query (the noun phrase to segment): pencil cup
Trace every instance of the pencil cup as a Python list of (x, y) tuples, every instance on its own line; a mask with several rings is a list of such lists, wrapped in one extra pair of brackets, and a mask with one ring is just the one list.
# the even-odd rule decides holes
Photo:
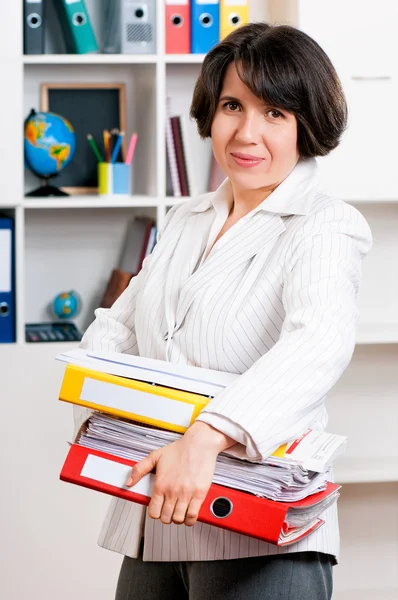
[(100, 195), (119, 194), (128, 195), (132, 193), (131, 178), (131, 166), (121, 162), (117, 163), (112, 163), (102, 162), (98, 164), (98, 186)]

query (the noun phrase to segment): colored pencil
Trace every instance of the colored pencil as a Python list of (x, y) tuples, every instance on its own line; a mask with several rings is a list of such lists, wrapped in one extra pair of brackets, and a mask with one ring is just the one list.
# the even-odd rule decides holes
[(126, 157), (125, 164), (130, 165), (132, 161), (138, 136), (136, 132), (134, 132), (131, 137)]
[(103, 132), (104, 145), (105, 151), (105, 158), (106, 162), (110, 163), (110, 139), (111, 135), (109, 131), (105, 129)]
[(115, 163), (117, 159), (122, 143), (125, 134), (124, 132), (120, 132), (117, 138), (112, 154), (111, 159), (111, 163)]
[(87, 138), (92, 149), (98, 161), (99, 162), (103, 162), (104, 160), (93, 137), (90, 133), (89, 135), (88, 133)]

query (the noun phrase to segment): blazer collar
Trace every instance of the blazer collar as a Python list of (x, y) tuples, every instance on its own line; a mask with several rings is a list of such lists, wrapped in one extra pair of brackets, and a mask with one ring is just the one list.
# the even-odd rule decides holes
[[(316, 190), (318, 182), (318, 166), (315, 158), (309, 159), (300, 159), (292, 171), (268, 197), (248, 214), (254, 214), (261, 211), (282, 215), (305, 215), (309, 212)], [(212, 207), (218, 212), (227, 210), (227, 215), (232, 205), (233, 201), (232, 187), (229, 179), (227, 177), (215, 192), (210, 193), (200, 196), (189, 210), (196, 213), (205, 211)]]

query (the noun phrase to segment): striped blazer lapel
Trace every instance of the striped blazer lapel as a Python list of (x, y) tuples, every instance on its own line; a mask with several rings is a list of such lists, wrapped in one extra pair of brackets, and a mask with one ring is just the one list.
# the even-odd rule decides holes
[[(179, 328), (196, 295), (218, 277), (234, 269), (240, 264), (250, 259), (269, 245), (271, 250), (280, 234), (284, 232), (286, 228), (280, 216), (275, 214), (258, 211), (247, 219), (244, 217), (223, 235), (213, 248), (207, 258), (197, 270), (181, 285), (177, 306), (174, 331)], [(180, 253), (180, 249), (176, 249), (181, 261), (185, 258)]]
[[(177, 306), (181, 289), (183, 289), (185, 283), (191, 276), (203, 252), (206, 245), (206, 233), (210, 228), (215, 216), (213, 211), (207, 211), (202, 213), (192, 214), (185, 218), (176, 231), (174, 231), (172, 236), (173, 240), (166, 252), (170, 258), (165, 288), (165, 296), (164, 303), (168, 332), (175, 329)], [(204, 235), (197, 235), (202, 231)], [(167, 333), (163, 337), (167, 337)]]

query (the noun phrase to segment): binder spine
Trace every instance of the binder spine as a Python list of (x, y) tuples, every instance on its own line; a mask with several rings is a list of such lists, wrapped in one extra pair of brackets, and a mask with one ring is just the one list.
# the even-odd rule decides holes
[[(198, 520), (204, 523), (222, 528), (276, 544), (278, 544), (287, 508), (271, 501), (212, 483), (200, 510)], [(70, 449), (59, 478), (65, 482), (71, 483), (144, 505), (148, 505), (153, 484), (154, 476), (149, 475), (132, 488), (122, 487), (127, 477), (130, 469), (136, 462), (113, 456), (106, 453), (73, 444)]]
[[(65, 372), (59, 396), (60, 400), (79, 405), (110, 414), (116, 415), (142, 423), (177, 432), (182, 433), (193, 423), (199, 413), (208, 402), (208, 398), (197, 394), (173, 390), (160, 386), (156, 386), (146, 383), (105, 374), (101, 374), (68, 364)], [(112, 406), (108, 400), (112, 396)]]

